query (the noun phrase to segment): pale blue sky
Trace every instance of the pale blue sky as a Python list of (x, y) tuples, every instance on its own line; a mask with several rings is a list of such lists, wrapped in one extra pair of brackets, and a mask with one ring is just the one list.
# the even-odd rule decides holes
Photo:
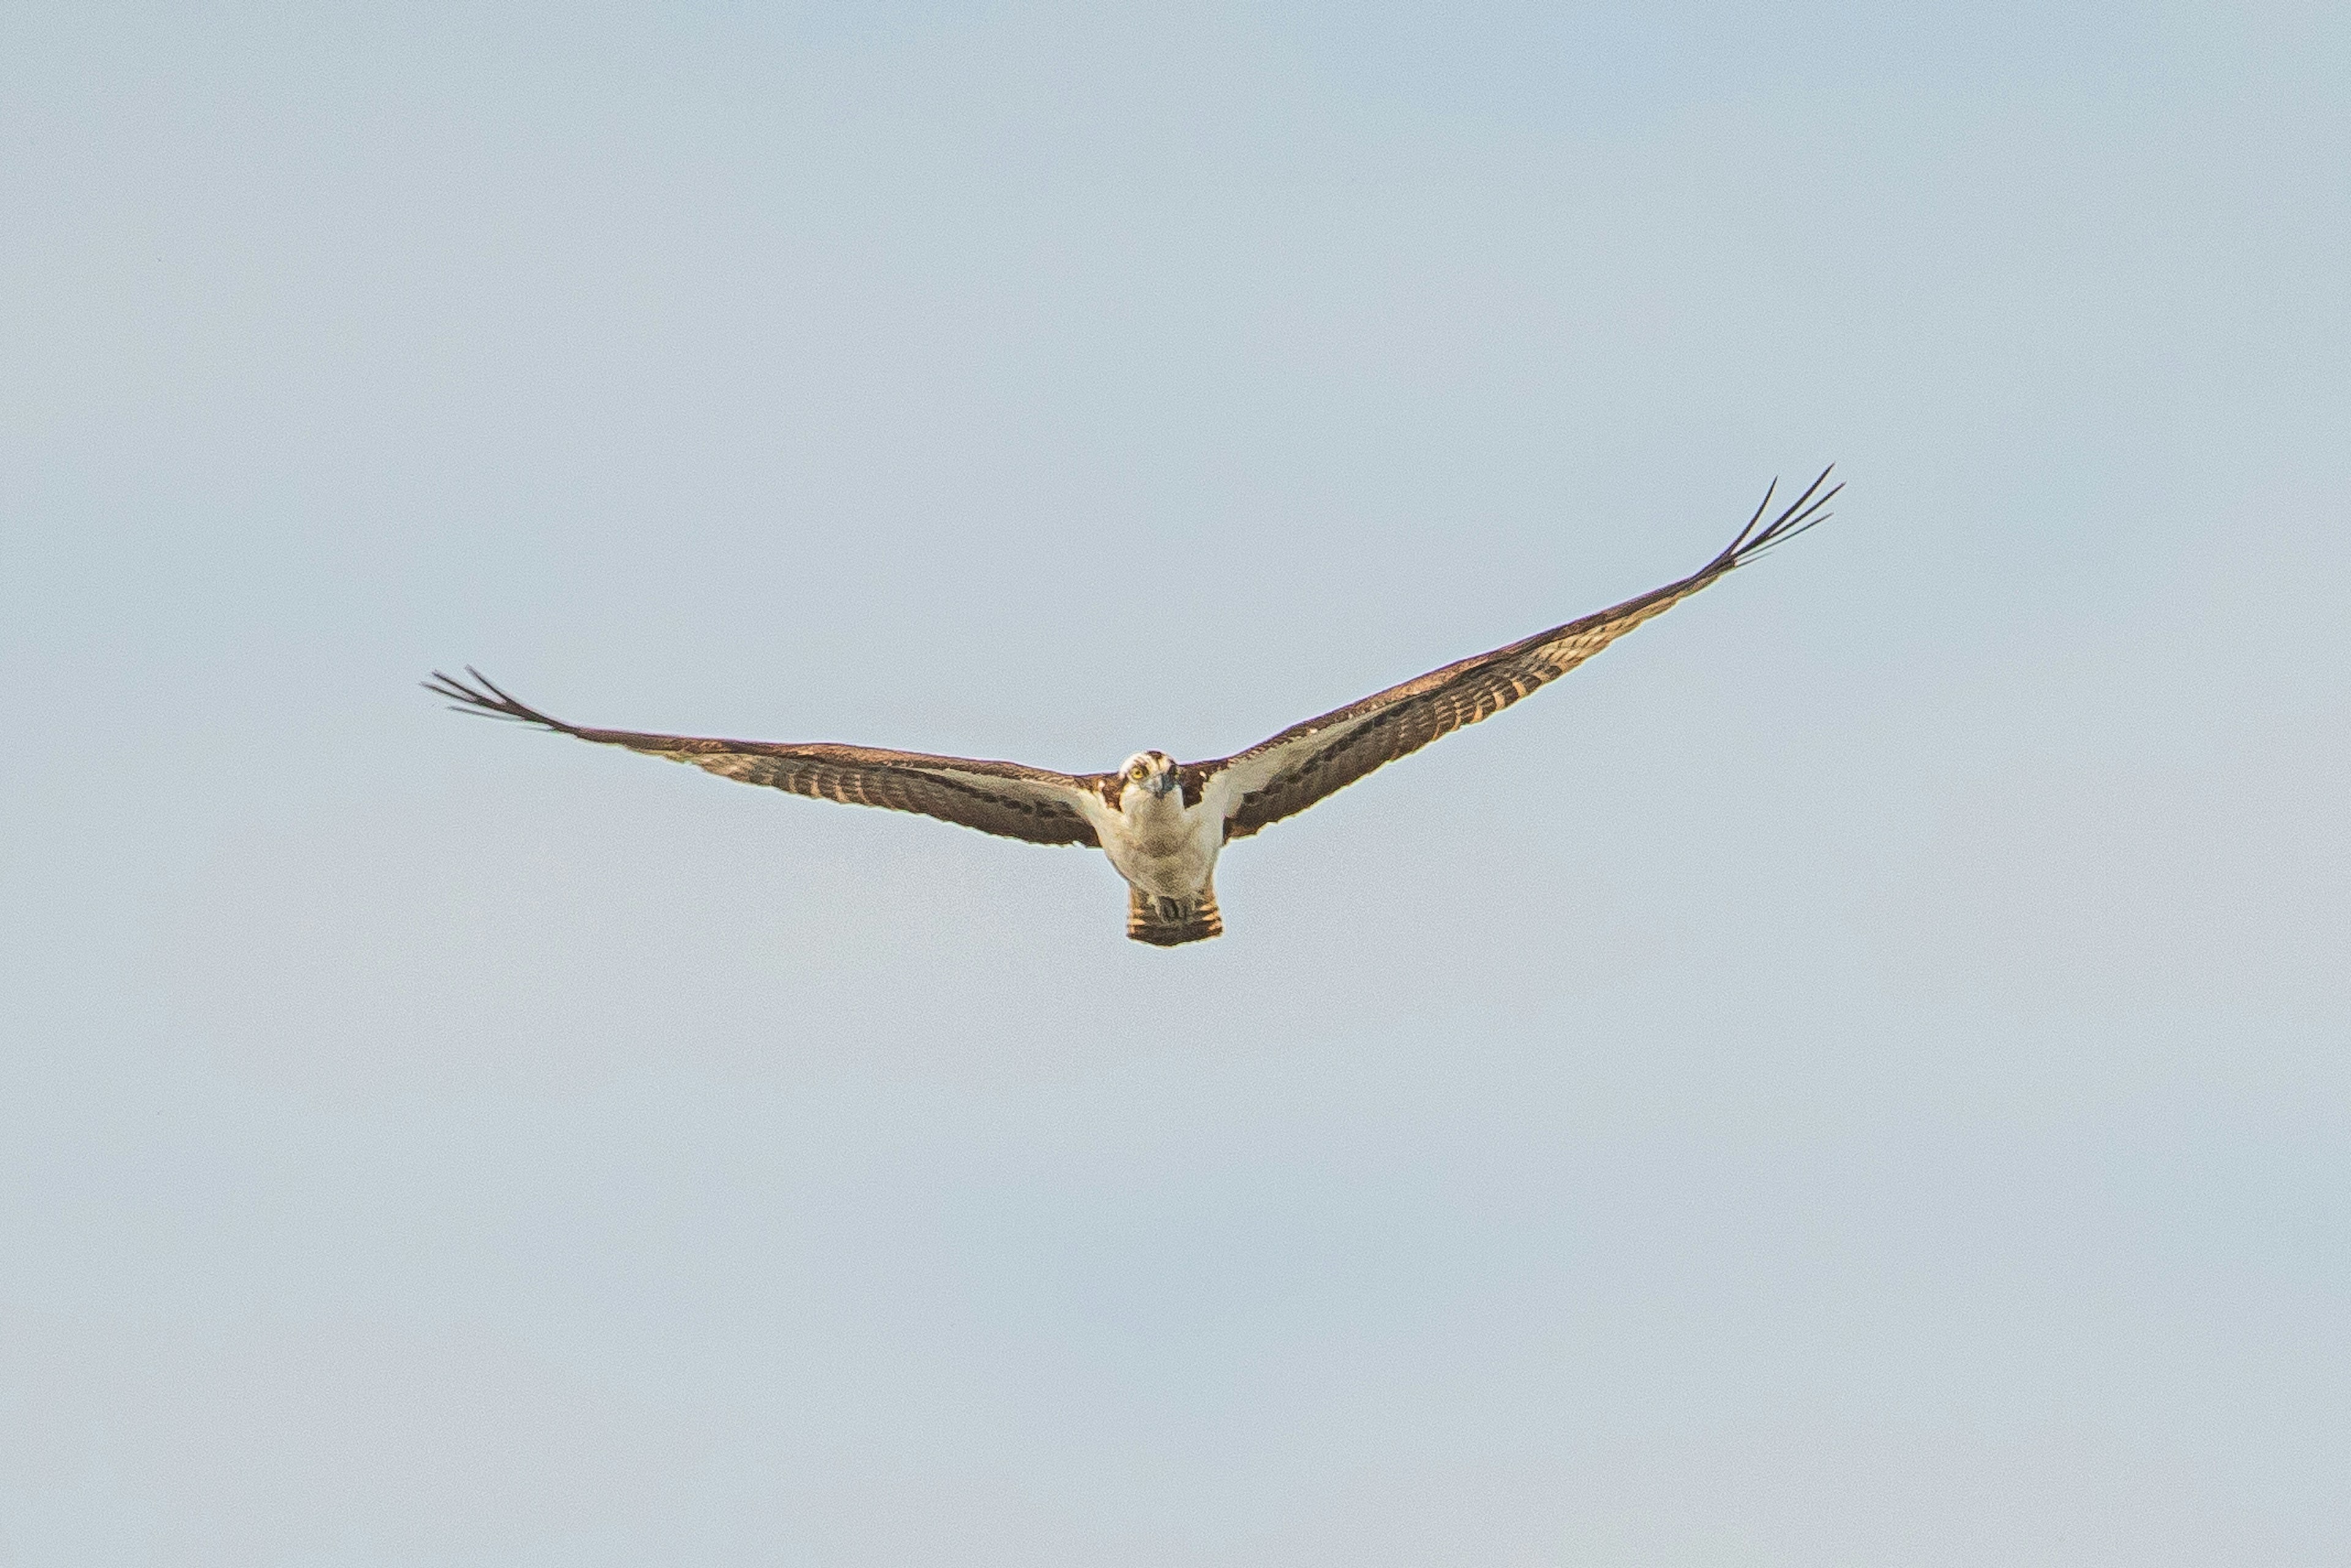
[[(2304, 1564), (2351, 1557), (2351, 32), (2337, 6), (1540, 7), (602, 6), (94, 8), (0, 9), (0, 1563), (50, 1564), (1063, 1563)], [(808, 802), (441, 713), (413, 681), (465, 662), (582, 722), (965, 751), (1092, 769), (1144, 747), (1212, 756), (1400, 678), (1666, 581), (1718, 549), (1769, 479), (1836, 460), (1850, 486), (1834, 520), (1519, 707), (1237, 849), (1218, 873), (1228, 936), (1170, 953), (1124, 941), (1123, 891), (1101, 858)]]

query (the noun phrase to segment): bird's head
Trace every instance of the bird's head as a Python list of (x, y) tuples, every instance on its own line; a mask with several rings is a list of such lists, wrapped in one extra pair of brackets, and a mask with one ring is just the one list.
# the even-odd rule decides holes
[(1152, 750), (1138, 753), (1129, 758), (1123, 767), (1121, 777), (1123, 788), (1138, 787), (1146, 789), (1155, 797), (1164, 797), (1177, 787), (1179, 777), (1175, 760), (1163, 752)]

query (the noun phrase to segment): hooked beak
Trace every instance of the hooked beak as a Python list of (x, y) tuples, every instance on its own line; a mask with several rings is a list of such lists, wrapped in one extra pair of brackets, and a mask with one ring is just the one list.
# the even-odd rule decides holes
[(1148, 782), (1148, 786), (1155, 796), (1164, 797), (1174, 789), (1180, 781), (1176, 769), (1171, 768), (1154, 776)]

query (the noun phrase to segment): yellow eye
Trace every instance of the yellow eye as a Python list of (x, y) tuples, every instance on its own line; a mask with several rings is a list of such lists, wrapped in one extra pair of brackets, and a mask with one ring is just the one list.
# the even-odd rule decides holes
[(1140, 782), (1148, 777), (1149, 770), (1146, 765), (1138, 762), (1129, 768), (1129, 776), (1133, 780)]

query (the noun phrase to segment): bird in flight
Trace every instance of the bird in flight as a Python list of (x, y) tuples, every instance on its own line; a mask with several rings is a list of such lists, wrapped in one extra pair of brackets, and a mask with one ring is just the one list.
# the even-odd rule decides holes
[(722, 777), (815, 798), (913, 812), (1029, 842), (1100, 847), (1129, 885), (1128, 937), (1167, 947), (1222, 934), (1212, 874), (1222, 848), (1304, 810), (1381, 767), (1501, 710), (1578, 665), (1625, 633), (1821, 521), (1842, 485), (1824, 489), (1829, 470), (1768, 523), (1764, 522), (1777, 483), (1734, 540), (1698, 571), (1621, 604), (1444, 667), (1290, 727), (1248, 749), (1216, 760), (1182, 764), (1159, 750), (1137, 752), (1114, 772), (1074, 775), (1018, 764), (834, 744), (744, 741), (585, 727), (554, 718), (515, 699), (468, 665), (466, 681), (435, 672), (424, 686), (462, 711), (523, 723), (699, 767)]

